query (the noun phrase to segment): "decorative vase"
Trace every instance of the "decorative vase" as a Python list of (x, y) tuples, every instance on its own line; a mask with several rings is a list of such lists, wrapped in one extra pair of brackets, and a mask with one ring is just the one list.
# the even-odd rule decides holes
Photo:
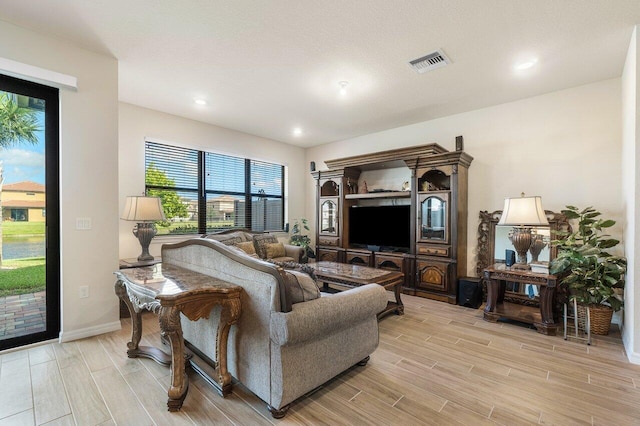
[(358, 192), (360, 194), (366, 194), (368, 193), (368, 189), (366, 181), (363, 181), (362, 185), (359, 187)]

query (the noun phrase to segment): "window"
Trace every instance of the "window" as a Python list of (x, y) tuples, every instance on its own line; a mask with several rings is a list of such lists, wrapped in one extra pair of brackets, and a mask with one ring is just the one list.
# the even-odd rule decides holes
[(145, 153), (145, 187), (147, 195), (160, 196), (168, 222), (159, 224), (158, 233), (204, 233), (220, 229), (241, 227), (257, 231), (267, 231), (282, 230), (284, 226), (284, 166), (276, 164), (151, 142), (146, 142)]

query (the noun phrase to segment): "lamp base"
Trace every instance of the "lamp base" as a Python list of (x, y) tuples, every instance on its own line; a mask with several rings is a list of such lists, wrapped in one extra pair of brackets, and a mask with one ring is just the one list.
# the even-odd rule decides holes
[(531, 229), (526, 227), (514, 227), (512, 231), (512, 235), (509, 237), (517, 253), (517, 262), (512, 267), (513, 269), (520, 270), (531, 270), (531, 267), (527, 263), (527, 253), (531, 245), (532, 239)]
[(133, 230), (133, 234), (137, 237), (140, 243), (142, 248), (142, 253), (137, 257), (138, 261), (147, 261), (154, 260), (154, 256), (149, 253), (149, 246), (153, 238), (157, 232), (155, 226), (153, 222), (139, 222)]

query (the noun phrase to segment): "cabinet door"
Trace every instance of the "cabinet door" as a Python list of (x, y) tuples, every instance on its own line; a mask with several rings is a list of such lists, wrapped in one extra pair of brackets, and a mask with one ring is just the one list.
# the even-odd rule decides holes
[(318, 249), (317, 257), (317, 261), (325, 261), (338, 262), (338, 250)]
[(320, 235), (338, 235), (339, 214), (338, 207), (339, 206), (337, 198), (321, 198), (320, 201)]
[(365, 266), (369, 266), (371, 257), (369, 254), (365, 254), (356, 252), (347, 252), (346, 255), (346, 263)]
[(417, 260), (417, 287), (429, 290), (433, 290), (448, 291), (448, 280), (449, 282), (448, 271), (449, 263), (421, 260)]
[(431, 193), (420, 195), (419, 201), (418, 218), (418, 241), (422, 241), (448, 243), (450, 231), (449, 228), (449, 211), (450, 207), (449, 198), (449, 193)]

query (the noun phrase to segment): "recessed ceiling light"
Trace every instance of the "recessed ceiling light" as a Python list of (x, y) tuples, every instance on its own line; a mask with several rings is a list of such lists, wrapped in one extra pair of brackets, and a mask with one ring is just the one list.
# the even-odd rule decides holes
[(340, 95), (346, 95), (347, 91), (347, 87), (349, 84), (349, 82), (347, 81), (341, 81), (337, 84), (340, 86), (340, 92), (339, 90)]
[(292, 132), (294, 136), (301, 136), (302, 134), (302, 129), (300, 128), (294, 128)]
[(532, 59), (516, 64), (514, 68), (517, 70), (526, 70), (531, 68), (537, 64), (537, 59)]
[(207, 104), (207, 101), (203, 99), (197, 98), (193, 100), (195, 101), (194, 102), (198, 105), (203, 105), (203, 106)]

